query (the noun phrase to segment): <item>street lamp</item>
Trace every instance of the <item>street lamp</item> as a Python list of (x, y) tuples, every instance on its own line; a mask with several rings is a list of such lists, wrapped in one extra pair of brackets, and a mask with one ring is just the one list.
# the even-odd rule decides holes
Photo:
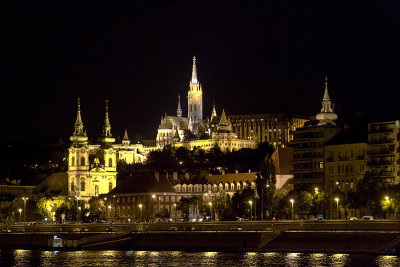
[(315, 189), (315, 193), (318, 194), (319, 188), (317, 186)]
[(389, 198), (390, 200), (389, 196), (385, 196), (385, 199), (387, 203), (386, 216), (386, 220), (388, 216), (389, 206)]
[(177, 220), (177, 216), (176, 203), (173, 203), (175, 216), (175, 222)]
[(22, 199), (24, 202), (24, 222), (26, 222), (26, 201), (30, 198), (25, 197), (22, 197)]
[(294, 199), (290, 199), (291, 205), (291, 217), (293, 221), (294, 215)]
[(109, 212), (109, 219), (111, 223), (112, 215), (112, 206), (110, 205), (108, 206)]
[(79, 198), (80, 196), (75, 195), (76, 200), (77, 204), (77, 210), (76, 208), (77, 214), (77, 223), (79, 223), (78, 217), (79, 217), (78, 211), (79, 212), (78, 208), (78, 204)]
[(137, 205), (139, 206), (141, 215), (141, 220), (143, 216), (142, 215), (142, 206), (143, 208), (142, 204)]
[[(79, 212), (80, 214), (81, 208), (81, 207), (78, 207)], [(78, 221), (79, 223), (79, 213), (77, 219)]]
[(252, 201), (251, 200), (249, 201), (250, 207), (250, 222), (252, 219)]
[(212, 202), (207, 203), (209, 204), (210, 208), (210, 221), (212, 221)]
[(18, 210), (20, 214), (20, 223), (21, 221), (21, 217), (22, 209), (21, 208)]
[(337, 204), (337, 219), (339, 219), (339, 215), (338, 208), (339, 198), (336, 197), (335, 200)]

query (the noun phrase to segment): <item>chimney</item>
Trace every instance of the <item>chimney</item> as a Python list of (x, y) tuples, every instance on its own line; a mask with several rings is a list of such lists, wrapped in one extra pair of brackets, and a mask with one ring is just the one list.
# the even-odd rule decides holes
[(157, 183), (159, 183), (159, 172), (155, 171), (157, 172), (154, 172), (154, 175), (156, 179)]
[(189, 180), (189, 173), (185, 173), (185, 179), (188, 180)]
[(222, 169), (221, 174), (224, 175), (225, 175), (225, 169)]
[(235, 170), (235, 174), (238, 174), (240, 172), (237, 170)]
[(178, 173), (177, 172), (173, 172), (173, 180), (176, 181), (178, 180)]
[(251, 169), (250, 170), (249, 168), (248, 173), (251, 173)]

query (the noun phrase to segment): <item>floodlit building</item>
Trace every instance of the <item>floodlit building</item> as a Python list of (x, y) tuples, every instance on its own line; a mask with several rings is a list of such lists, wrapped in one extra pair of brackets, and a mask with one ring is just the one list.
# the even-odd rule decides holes
[(68, 166), (68, 189), (67, 191), (69, 196), (76, 196), (85, 199), (102, 194), (106, 194), (116, 186), (117, 164), (117, 160), (125, 160), (128, 164), (132, 163), (143, 162), (145, 158), (143, 154), (141, 154), (141, 150), (145, 150), (142, 145), (138, 144), (131, 145), (126, 131), (121, 144), (115, 144), (115, 139), (111, 133), (111, 126), (108, 111), (108, 101), (106, 101), (106, 108), (102, 134), (98, 140), (99, 144), (92, 145), (88, 143), (88, 138), (82, 120), (80, 106), (80, 99), (78, 99), (78, 105), (77, 116), (74, 128), (74, 132), (70, 139), (73, 143), (69, 149)]
[(276, 147), (286, 147), (289, 142), (293, 139), (293, 132), (298, 128), (303, 127), (306, 122), (310, 120), (307, 116), (291, 115), (280, 113), (271, 113), (269, 114), (259, 114), (237, 115), (231, 115), (230, 119), (233, 126), (233, 130), (240, 139), (255, 139), (259, 142), (267, 142)]
[(337, 189), (343, 192), (354, 191), (356, 190), (358, 182), (363, 178), (365, 173), (368, 169), (367, 140), (367, 136), (365, 136), (346, 131), (343, 131), (334, 137), (325, 144), (325, 190), (331, 192)]
[[(226, 116), (224, 109), (222, 115), (218, 117), (214, 104), (210, 120), (203, 119), (202, 96), (202, 88), (197, 78), (196, 59), (197, 58), (193, 57), (192, 77), (189, 84), (188, 99), (188, 117), (182, 117), (183, 112), (181, 107), (180, 96), (178, 96), (178, 101), (177, 116), (171, 116), (165, 115), (161, 120), (157, 133), (156, 141), (158, 149), (168, 145), (176, 147), (184, 147), (188, 149), (199, 147), (206, 151), (212, 148), (216, 145), (220, 146), (223, 151), (227, 151), (238, 150), (242, 148), (256, 148), (258, 142), (256, 139), (248, 136), (244, 138), (239, 137), (233, 130), (232, 124), (229, 116)], [(192, 136), (190, 139), (187, 135), (189, 131)]]
[(314, 190), (315, 186), (321, 188), (325, 186), (325, 164), (324, 147), (325, 143), (334, 137), (341, 129), (336, 125), (335, 121), (338, 117), (333, 111), (328, 91), (328, 84), (326, 78), (325, 86), (325, 90), (322, 102), (322, 107), (321, 112), (316, 115), (316, 121), (311, 121), (301, 128), (297, 128), (295, 132), (293, 132), (293, 139), (290, 144), (293, 148), (293, 183), (296, 189), (303, 190)]
[(368, 148), (369, 160), (368, 164), (372, 175), (384, 183), (397, 184), (400, 182), (400, 159), (399, 155), (400, 149), (399, 120), (394, 121), (370, 123), (368, 123)]

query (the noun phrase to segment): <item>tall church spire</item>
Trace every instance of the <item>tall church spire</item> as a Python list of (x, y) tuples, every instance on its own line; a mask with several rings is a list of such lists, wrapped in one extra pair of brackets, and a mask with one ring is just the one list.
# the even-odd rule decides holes
[(178, 104), (177, 113), (177, 117), (182, 117), (182, 112), (180, 100), (180, 95), (178, 95)]
[(211, 121), (212, 119), (212, 118), (217, 116), (217, 113), (215, 107), (215, 102), (213, 102), (213, 107), (211, 117)]
[(102, 134), (100, 140), (103, 143), (111, 143), (115, 142), (115, 138), (112, 137), (111, 131), (111, 127), (109, 119), (108, 108), (108, 102), (109, 102), (106, 98), (105, 105), (105, 119), (104, 121)]
[(80, 103), (80, 98), (78, 98), (77, 103), (77, 114), (76, 121), (74, 127), (74, 132), (70, 139), (75, 145), (80, 144), (82, 144), (86, 142), (88, 138), (87, 139), (86, 131), (84, 131), (84, 127), (81, 116)]
[(325, 89), (323, 98), (321, 111), (316, 117), (319, 121), (318, 125), (326, 125), (328, 124), (335, 125), (335, 121), (338, 117), (336, 113), (334, 113), (332, 108), (331, 101), (329, 96), (328, 87), (328, 79), (326, 76), (325, 81)]
[(197, 78), (196, 61), (196, 57), (193, 57), (192, 79), (190, 81), (188, 95), (188, 118), (192, 117), (192, 120), (198, 120), (198, 119), (202, 120), (202, 89), (200, 84)]
[(198, 83), (197, 77), (196, 62), (196, 58), (194, 55), (193, 60), (192, 75), (191, 83)]

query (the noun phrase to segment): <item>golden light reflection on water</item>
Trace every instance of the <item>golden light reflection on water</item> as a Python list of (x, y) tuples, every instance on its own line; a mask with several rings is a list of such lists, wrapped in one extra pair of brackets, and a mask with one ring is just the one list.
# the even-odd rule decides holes
[(136, 251), (136, 256), (142, 257), (146, 255), (148, 252), (149, 251)]
[(392, 266), (400, 266), (400, 261), (398, 256), (385, 255), (383, 256), (378, 256), (376, 260), (376, 264), (379, 266), (391, 267)]
[(349, 254), (334, 254), (329, 257), (330, 263), (333, 267), (334, 266), (338, 267), (347, 266), (349, 262)]
[(301, 266), (301, 256), (300, 258), (301, 253), (288, 253), (286, 256), (284, 261), (286, 266), (296, 267)]

